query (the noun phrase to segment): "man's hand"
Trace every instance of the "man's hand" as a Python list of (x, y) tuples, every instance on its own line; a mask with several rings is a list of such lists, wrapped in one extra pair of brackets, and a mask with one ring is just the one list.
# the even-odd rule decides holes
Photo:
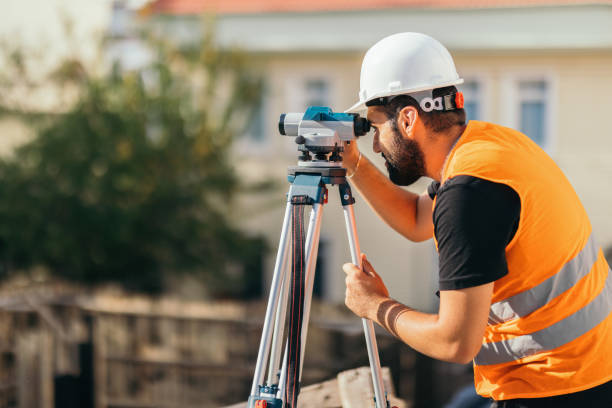
[(357, 144), (357, 140), (352, 140), (354, 141), (344, 143), (344, 151), (342, 155), (343, 161), (343, 165), (348, 171), (349, 175), (354, 173), (359, 157), (360, 153)]
[(362, 262), (363, 270), (351, 263), (347, 263), (343, 265), (343, 269), (346, 274), (346, 288), (345, 303), (348, 308), (353, 311), (356, 315), (374, 320), (380, 304), (388, 299), (389, 293), (382, 280), (371, 265), (367, 260), (365, 254), (362, 254)]

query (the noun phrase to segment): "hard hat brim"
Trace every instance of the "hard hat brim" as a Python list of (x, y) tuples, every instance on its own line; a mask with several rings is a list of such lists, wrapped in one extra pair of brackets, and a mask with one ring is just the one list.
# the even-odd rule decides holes
[(428, 86), (417, 88), (407, 89), (401, 90), (394, 92), (385, 92), (371, 96), (366, 100), (360, 101), (356, 103), (348, 109), (343, 112), (346, 113), (360, 113), (367, 110), (366, 103), (370, 101), (378, 98), (402, 95), (408, 95), (429, 90), (451, 86), (459, 85), (465, 82), (462, 78), (458, 78), (458, 79), (444, 83), (436, 84), (434, 87)]
[(366, 101), (360, 101), (355, 104), (343, 112), (346, 113), (359, 113), (363, 112), (367, 110), (366, 103)]

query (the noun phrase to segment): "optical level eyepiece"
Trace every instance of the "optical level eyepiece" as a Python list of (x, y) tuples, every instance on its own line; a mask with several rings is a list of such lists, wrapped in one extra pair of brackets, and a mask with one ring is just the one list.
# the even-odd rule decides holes
[(370, 125), (370, 121), (365, 118), (356, 115), (354, 119), (354, 132), (356, 136), (361, 136), (367, 134), (370, 130), (371, 126)]

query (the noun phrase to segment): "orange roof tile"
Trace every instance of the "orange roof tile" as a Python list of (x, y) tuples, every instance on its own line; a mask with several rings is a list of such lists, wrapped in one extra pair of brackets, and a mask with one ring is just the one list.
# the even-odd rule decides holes
[(314, 12), (364, 10), (399, 8), (459, 8), (463, 9), (468, 8), (528, 7), (539, 6), (570, 5), (603, 4), (612, 4), (612, 0), (497, 0), (493, 1), (489, 0), (153, 0), (146, 8), (148, 13), (159, 14), (197, 14), (208, 12), (223, 14), (270, 12)]

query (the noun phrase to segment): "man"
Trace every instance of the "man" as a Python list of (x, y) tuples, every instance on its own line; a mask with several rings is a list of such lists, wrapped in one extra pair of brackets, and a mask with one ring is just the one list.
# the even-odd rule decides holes
[[(362, 64), (360, 99), (348, 112), (360, 112), (365, 109), (374, 131), (373, 150), (385, 157), (388, 179), (352, 144), (347, 146), (344, 159), (350, 179), (376, 213), (393, 228), (412, 241), (422, 241), (434, 237), (439, 254), (440, 306), (437, 314), (420, 313), (390, 298), (381, 278), (363, 255), (363, 271), (351, 264), (343, 265), (346, 276), (346, 304), (356, 315), (372, 319), (419, 352), (444, 361), (466, 363), (473, 360), (477, 393), (494, 400), (493, 407), (612, 406), (612, 275), (600, 249), (591, 238), (591, 224), (575, 192), (558, 167), (535, 143), (519, 132), (490, 123), (471, 121), (466, 125), (462, 96), (454, 86), (462, 83), (449, 53), (437, 40), (419, 33), (400, 33), (381, 40), (368, 51)], [(427, 192), (419, 196), (397, 186), (412, 183), (424, 175), (434, 180)]]

